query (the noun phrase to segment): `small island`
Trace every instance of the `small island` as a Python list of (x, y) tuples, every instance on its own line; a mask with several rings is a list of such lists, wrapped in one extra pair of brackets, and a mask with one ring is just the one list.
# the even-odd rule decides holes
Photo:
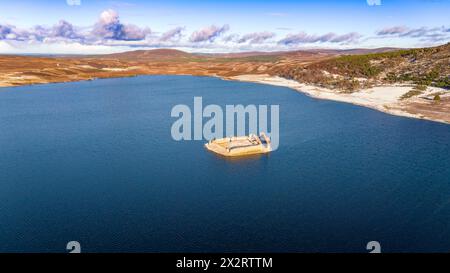
[(228, 157), (246, 156), (247, 155), (263, 154), (271, 152), (270, 138), (265, 133), (261, 133), (260, 136), (253, 134), (246, 136), (232, 137), (217, 139), (212, 140), (205, 144), (206, 149), (217, 154)]

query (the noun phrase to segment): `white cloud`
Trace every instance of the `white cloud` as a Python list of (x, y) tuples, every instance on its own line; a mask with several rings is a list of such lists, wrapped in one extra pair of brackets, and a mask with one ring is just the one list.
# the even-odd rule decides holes
[(224, 33), (229, 30), (229, 25), (223, 25), (225, 26), (220, 27), (213, 25), (210, 26), (194, 32), (191, 35), (189, 39), (190, 41), (195, 43), (198, 42), (207, 42), (205, 41), (213, 42), (216, 38)]
[(144, 40), (147, 34), (151, 32), (149, 28), (142, 29), (137, 26), (130, 24), (122, 24), (120, 21), (119, 14), (115, 10), (109, 9), (101, 13), (99, 21), (95, 25), (92, 34), (99, 37), (103, 39), (122, 40)]
[(340, 48), (386, 46), (394, 38), (400, 41), (397, 45), (411, 47), (411, 38), (418, 42), (427, 42), (437, 44), (450, 40), (450, 26), (434, 27), (409, 28), (405, 26), (393, 26), (378, 30), (374, 36), (362, 38), (361, 34), (354, 32), (338, 34), (332, 32), (320, 34), (309, 34), (305, 32), (292, 33), (280, 38), (275, 39), (277, 33), (266, 31), (239, 34), (233, 33), (227, 34), (230, 29), (228, 23), (221, 26), (213, 25), (185, 34), (187, 28), (179, 26), (160, 32), (152, 32), (149, 28), (122, 22), (116, 10), (108, 9), (101, 13), (97, 22), (88, 27), (82, 27), (76, 26), (65, 20), (61, 20), (53, 26), (44, 26), (38, 25), (28, 29), (22, 29), (10, 24), (0, 24), (0, 53), (7, 53), (13, 51), (17, 53), (87, 53), (91, 54), (117, 52), (135, 49), (164, 48), (176, 48), (194, 52), (229, 52), (252, 51), (268, 51), (291, 50), (303, 48)]
[(408, 28), (404, 26), (395, 26), (393, 27), (388, 27), (381, 30), (377, 32), (377, 35), (387, 35), (400, 34), (405, 32), (408, 31)]
[(260, 32), (250, 33), (245, 35), (237, 41), (239, 42), (237, 43), (243, 43), (248, 42), (251, 44), (257, 43), (261, 43), (271, 38), (275, 37), (276, 34), (272, 32), (264, 31), (265, 32)]
[(304, 32), (301, 32), (297, 34), (291, 34), (287, 35), (284, 39), (282, 39), (277, 43), (287, 45), (309, 44), (316, 43), (327, 43), (325, 42), (334, 43), (343, 43), (356, 42), (363, 36), (358, 33), (352, 32), (340, 35), (331, 32), (326, 34), (320, 35), (310, 35)]
[(380, 37), (386, 37), (409, 38), (413, 38), (418, 39), (423, 42), (426, 41), (436, 42), (441, 41), (445, 41), (450, 39), (450, 34), (448, 29), (444, 26), (440, 27), (428, 28), (429, 27), (410, 28), (403, 26), (395, 26), (389, 27), (383, 29), (376, 32), (376, 35)]
[(162, 34), (159, 40), (163, 42), (174, 40), (179, 40), (181, 37), (184, 30), (184, 27), (176, 27)]

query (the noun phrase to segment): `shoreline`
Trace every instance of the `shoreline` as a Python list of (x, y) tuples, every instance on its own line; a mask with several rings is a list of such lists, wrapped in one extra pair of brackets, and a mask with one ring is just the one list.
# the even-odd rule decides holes
[[(392, 115), (432, 121), (441, 123), (450, 124), (450, 120), (439, 119), (425, 116), (420, 114), (415, 114), (408, 112), (403, 109), (405, 102), (401, 101), (400, 97), (411, 90), (411, 86), (398, 84), (378, 86), (367, 89), (363, 89), (352, 93), (341, 93), (329, 89), (301, 83), (296, 81), (283, 78), (276, 76), (264, 75), (253, 75), (243, 75), (228, 77), (219, 77), (225, 80), (232, 80), (246, 82), (251, 82), (290, 88), (313, 98), (348, 103), (369, 108)], [(429, 93), (438, 92), (440, 88), (430, 87)], [(418, 98), (413, 98), (411, 102), (417, 102)]]
[[(306, 84), (276, 76), (272, 76), (267, 74), (246, 74), (234, 76), (208, 75), (199, 75), (182, 73), (178, 74), (169, 74), (165, 73), (157, 74), (144, 74), (124, 75), (116, 75), (112, 77), (100, 77), (84, 79), (71, 79), (63, 81), (26, 83), (11, 86), (5, 85), (0, 82), (0, 92), (5, 88), (11, 88), (23, 86), (29, 86), (45, 84), (53, 84), (75, 82), (86, 82), (100, 79), (123, 78), (140, 76), (167, 75), (214, 77), (226, 80), (257, 83), (275, 86), (286, 87), (302, 93), (312, 98), (347, 103), (369, 108), (388, 114), (398, 116), (432, 121), (446, 124), (450, 124), (450, 112), (444, 114), (448, 114), (448, 118), (442, 119), (426, 116), (422, 114), (417, 114), (411, 113), (405, 110), (408, 103), (423, 103), (423, 99), (415, 97), (403, 102), (400, 97), (412, 89), (412, 85), (399, 84), (383, 85), (361, 90), (351, 93), (342, 93), (334, 90)], [(428, 94), (446, 90), (433, 87), (429, 87)], [(450, 97), (450, 93), (446, 91), (446, 96)]]

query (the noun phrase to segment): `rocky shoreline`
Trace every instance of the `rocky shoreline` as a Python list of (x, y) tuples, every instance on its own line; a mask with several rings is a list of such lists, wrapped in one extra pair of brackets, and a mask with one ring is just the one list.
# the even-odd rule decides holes
[(427, 104), (434, 103), (431, 98), (426, 97), (439, 92), (446, 93), (442, 96), (444, 100), (450, 99), (450, 93), (446, 90), (434, 87), (429, 87), (427, 91), (419, 97), (415, 97), (404, 100), (401, 99), (402, 96), (411, 90), (412, 86), (406, 85), (386, 85), (360, 90), (350, 93), (344, 93), (333, 90), (305, 84), (275, 76), (265, 75), (241, 75), (239, 76), (227, 77), (226, 80), (233, 80), (266, 84), (291, 88), (315, 98), (349, 103), (374, 109), (388, 114), (412, 118), (423, 119), (450, 124), (450, 108), (443, 106), (441, 111), (436, 111), (428, 115), (418, 112), (414, 112), (411, 106), (418, 104)]

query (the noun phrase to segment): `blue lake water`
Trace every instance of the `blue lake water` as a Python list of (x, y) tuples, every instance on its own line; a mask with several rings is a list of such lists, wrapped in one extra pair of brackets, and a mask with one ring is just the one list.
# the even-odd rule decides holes
[[(393, 116), (354, 105), (314, 99), (287, 88), (249, 83), (225, 81), (216, 78), (183, 76), (141, 76), (136, 78), (109, 79), (84, 82), (53, 84), (0, 89), (0, 252), (65, 252), (67, 241), (80, 241), (83, 252), (229, 252), (234, 251), (257, 252), (366, 252), (367, 241), (378, 240), (385, 252), (412, 251), (450, 251), (450, 125)], [(203, 96), (203, 104), (280, 104), (280, 145), (278, 150), (266, 156), (228, 160), (207, 152), (203, 147), (204, 141), (173, 141), (169, 130), (175, 119), (170, 117), (171, 108), (178, 103), (193, 105), (193, 96)]]

